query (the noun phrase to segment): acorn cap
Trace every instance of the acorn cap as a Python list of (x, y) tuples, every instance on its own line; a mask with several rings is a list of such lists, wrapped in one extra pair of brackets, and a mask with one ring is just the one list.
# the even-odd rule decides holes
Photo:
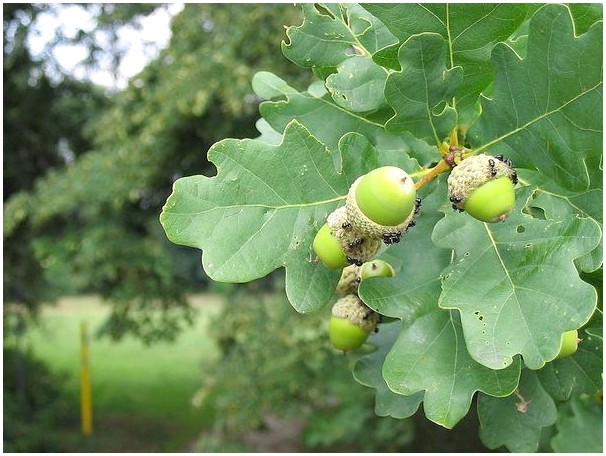
[(341, 298), (333, 305), (331, 316), (344, 319), (358, 326), (368, 333), (372, 332), (376, 327), (379, 322), (380, 317), (378, 313), (367, 307), (359, 297), (353, 294), (349, 294)]
[(484, 154), (470, 156), (453, 168), (447, 180), (449, 195), (454, 206), (462, 210), (465, 206), (465, 202), (472, 192), (490, 180), (505, 176), (513, 180), (514, 171), (508, 164), (492, 156)]
[(358, 286), (360, 282), (360, 267), (356, 265), (349, 265), (343, 269), (341, 277), (337, 285), (336, 289), (336, 293), (343, 296), (349, 294), (353, 294), (357, 293)]
[(373, 239), (381, 240), (382, 241), (386, 240), (386, 243), (398, 242), (400, 235), (404, 233), (412, 224), (414, 218), (418, 210), (413, 209), (408, 217), (400, 224), (393, 226), (380, 225), (369, 218), (362, 212), (358, 206), (356, 199), (356, 190), (359, 183), (364, 176), (359, 176), (351, 186), (348, 193), (346, 203), (347, 219), (354, 229)]
[(346, 207), (341, 206), (330, 214), (327, 218), (327, 223), (333, 235), (340, 243), (349, 262), (358, 265), (358, 266), (373, 258), (379, 250), (381, 246), (381, 241), (370, 237), (364, 232), (357, 229), (351, 222), (348, 217)]

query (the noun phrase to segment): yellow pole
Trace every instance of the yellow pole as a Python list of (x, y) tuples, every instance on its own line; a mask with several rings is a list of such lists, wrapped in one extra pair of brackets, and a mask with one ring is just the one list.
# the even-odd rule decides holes
[(92, 401), (91, 380), (89, 356), (89, 347), (88, 328), (86, 322), (81, 322), (80, 328), (81, 344), (80, 356), (81, 360), (81, 423), (82, 433), (89, 436), (92, 432), (93, 427), (92, 416)]

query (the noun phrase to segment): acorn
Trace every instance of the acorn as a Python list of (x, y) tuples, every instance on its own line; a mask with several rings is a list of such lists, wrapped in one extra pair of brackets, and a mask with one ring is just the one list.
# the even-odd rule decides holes
[(579, 340), (578, 335), (578, 330), (573, 330), (562, 333), (560, 349), (558, 354), (554, 360), (560, 359), (571, 356), (577, 351), (578, 347)]
[(491, 223), (501, 221), (505, 221), (515, 205), (515, 185), (517, 181), (517, 174), (512, 168), (509, 160), (500, 156), (494, 157), (483, 153), (466, 158), (453, 168), (448, 178), (448, 189), (450, 200), (455, 210), (465, 211), (478, 220)]
[(383, 260), (377, 259), (372, 260), (372, 261), (364, 263), (360, 268), (359, 272), (360, 280), (364, 280), (373, 277), (391, 277), (395, 276), (395, 271), (393, 267), (387, 262)]
[(416, 188), (412, 179), (404, 170), (390, 165), (373, 170), (355, 180), (349, 190), (346, 203), (347, 217), (352, 226), (357, 230), (372, 238), (381, 240), (387, 244), (399, 242), (401, 235), (414, 224), (413, 220), (418, 210), (419, 200), (416, 199)]
[(341, 298), (333, 305), (331, 318), (329, 324), (329, 338), (331, 343), (334, 348), (346, 352), (360, 348), (377, 326), (380, 320), (380, 315), (366, 306), (359, 297), (354, 294), (350, 294)]
[(312, 245), (315, 252), (321, 262), (330, 269), (338, 269), (343, 268), (349, 264), (340, 242), (332, 233), (329, 226), (326, 222), (320, 229), (315, 236)]

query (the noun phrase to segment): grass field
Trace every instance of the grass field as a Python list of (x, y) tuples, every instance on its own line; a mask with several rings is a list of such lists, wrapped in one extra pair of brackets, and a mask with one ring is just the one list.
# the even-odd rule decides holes
[[(212, 423), (212, 411), (193, 407), (190, 400), (201, 384), (205, 369), (209, 369), (218, 352), (206, 331), (209, 320), (220, 310), (221, 298), (213, 295), (192, 297), (192, 303), (198, 311), (194, 326), (181, 334), (174, 343), (161, 343), (149, 346), (130, 337), (118, 342), (91, 337), (90, 357), (93, 397), (94, 434), (85, 443), (87, 448), (73, 450), (118, 452), (133, 451), (182, 451), (201, 429)], [(81, 322), (87, 322), (90, 335), (95, 332), (110, 310), (97, 297), (78, 297), (61, 300), (58, 305), (44, 308), (41, 320), (43, 326), (30, 330), (26, 336), (24, 344), (55, 371), (66, 373), (69, 377), (66, 387), (77, 415), (79, 409), (80, 331)]]

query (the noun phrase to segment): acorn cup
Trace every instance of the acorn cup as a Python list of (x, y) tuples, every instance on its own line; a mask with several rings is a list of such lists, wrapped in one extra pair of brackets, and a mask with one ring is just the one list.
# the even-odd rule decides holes
[(349, 265), (343, 269), (342, 274), (335, 290), (338, 295), (344, 296), (350, 294), (357, 294), (358, 286), (361, 280), (360, 275), (360, 266), (354, 265)]
[(331, 213), (327, 218), (327, 223), (330, 228), (333, 235), (339, 242), (344, 253), (348, 263), (360, 266), (365, 262), (373, 258), (382, 246), (380, 240), (372, 238), (368, 233), (359, 230), (351, 223), (347, 215), (346, 207), (342, 206)]

